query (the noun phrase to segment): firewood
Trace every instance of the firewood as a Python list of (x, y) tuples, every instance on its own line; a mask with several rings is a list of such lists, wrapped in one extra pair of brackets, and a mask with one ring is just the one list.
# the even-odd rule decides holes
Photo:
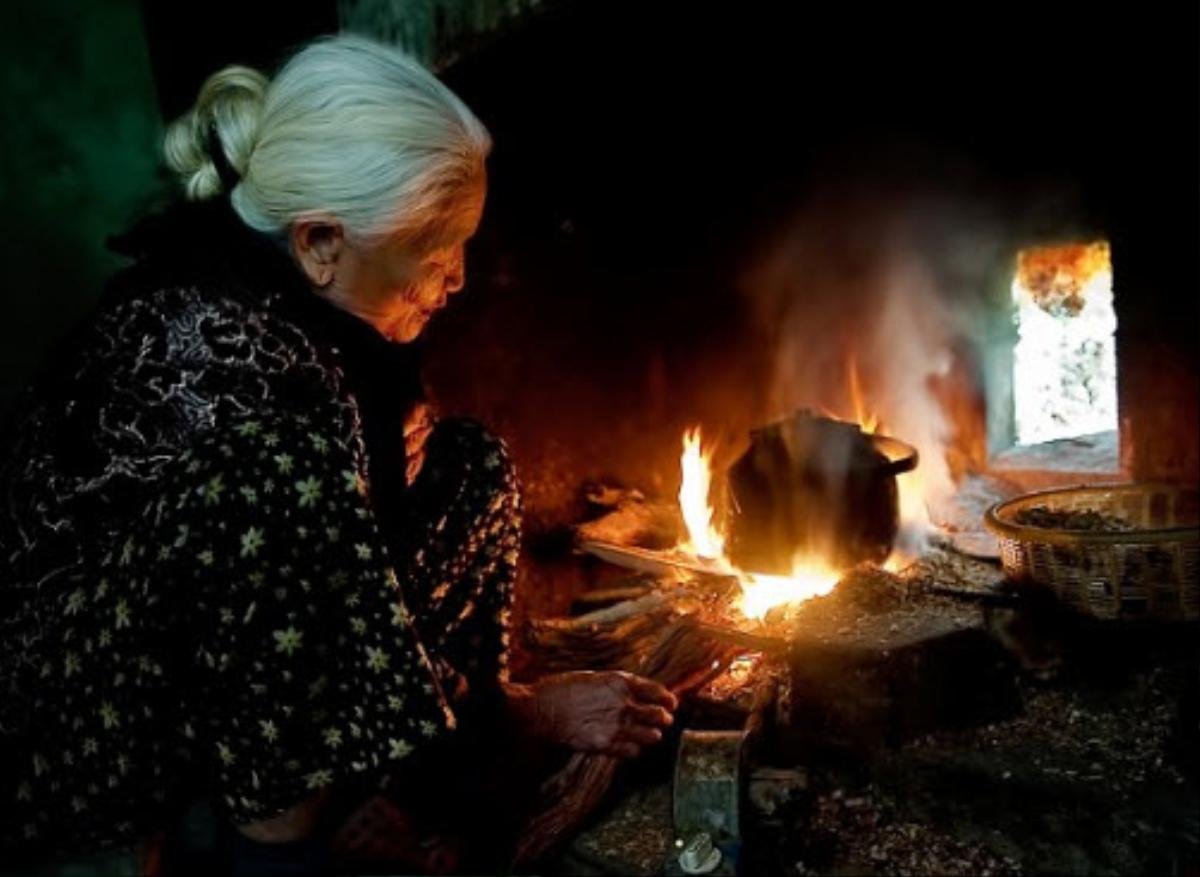
[[(652, 602), (641, 603), (641, 613), (628, 606), (616, 617), (623, 619), (614, 625), (612, 612), (586, 625), (534, 623), (544, 645), (558, 649), (558, 654), (539, 653), (538, 662), (541, 667), (566, 665), (569, 656), (586, 661), (590, 669), (623, 669), (658, 681), (680, 696), (695, 691), (723, 671), (734, 657), (748, 650), (746, 645), (713, 637), (713, 625), (705, 624), (693, 614), (677, 614), (664, 625), (658, 611), (645, 612)], [(564, 768), (543, 785), (540, 796), (548, 804), (528, 822), (518, 843), (516, 864), (537, 861), (584, 821), (605, 796), (620, 765), (619, 759), (600, 753), (575, 753)], [(599, 656), (621, 655), (607, 666), (596, 663)], [(654, 620), (653, 633), (647, 634), (642, 625), (646, 620)], [(635, 629), (639, 635), (630, 637)]]
[(585, 627), (589, 625), (599, 625), (621, 620), (632, 616), (654, 612), (663, 608), (669, 604), (663, 594), (654, 592), (633, 600), (629, 600), (571, 619), (569, 623), (573, 627)]
[(589, 494), (589, 499), (594, 505), (607, 508), (606, 513), (597, 519), (576, 526), (576, 536), (581, 541), (596, 540), (624, 545), (661, 549), (674, 545), (683, 531), (683, 520), (675, 502), (649, 501), (637, 491), (616, 491), (611, 496), (604, 495), (605, 503), (596, 502), (599, 494)]
[(617, 604), (629, 600), (634, 600), (644, 596), (652, 590), (652, 586), (648, 584), (640, 584), (591, 590), (584, 592), (575, 598), (572, 605), (572, 610), (576, 607), (595, 607), (602, 608), (607, 605)]
[(773, 655), (786, 653), (788, 648), (787, 641), (781, 638), (760, 635), (743, 631), (732, 627), (705, 623), (701, 625), (705, 633), (715, 641), (724, 642), (741, 648), (746, 651), (750, 651)]
[(619, 766), (617, 757), (596, 753), (575, 753), (566, 766), (543, 785), (541, 795), (543, 799), (554, 803), (539, 813), (528, 823), (517, 844), (515, 863), (520, 864), (537, 861), (558, 843), (564, 841), (595, 808), (608, 790)]

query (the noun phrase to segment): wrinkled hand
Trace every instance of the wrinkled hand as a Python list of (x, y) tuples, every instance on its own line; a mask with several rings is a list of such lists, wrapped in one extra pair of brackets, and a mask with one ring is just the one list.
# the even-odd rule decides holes
[(406, 483), (411, 486), (416, 479), (424, 463), (426, 442), (433, 430), (435, 420), (432, 410), (429, 405), (423, 402), (417, 402), (405, 418), (403, 430), (406, 464)]
[(662, 730), (673, 722), (672, 712), (678, 707), (677, 698), (666, 688), (654, 681), (624, 672), (577, 671), (559, 674), (539, 680), (532, 688), (536, 717), (535, 729), (547, 740), (578, 750), (600, 752), (627, 758), (637, 757), (643, 747), (652, 745), (662, 740)]

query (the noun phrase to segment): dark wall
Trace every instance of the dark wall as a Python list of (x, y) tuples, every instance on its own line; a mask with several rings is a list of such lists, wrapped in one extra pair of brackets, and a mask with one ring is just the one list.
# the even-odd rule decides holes
[(137, 0), (100, 0), (86, 4), (67, 0), (11, 0), (4, 5), (4, 22), (0, 29), (0, 175), (0, 264), (4, 264), (4, 315), (0, 322), (0, 407), (26, 381), (52, 341), (92, 306), (104, 278), (118, 262), (104, 248), (105, 237), (129, 222), (164, 184), (156, 173), (161, 127)]
[(0, 35), (0, 203), (3, 207), (0, 259), (5, 266), (5, 316), (0, 322), (0, 409), (24, 385), (54, 341), (91, 309), (105, 277), (120, 263), (105, 247), (106, 238), (173, 194), (173, 183), (161, 166), (161, 141), (165, 124), (190, 107), (204, 78), (223, 65), (237, 62), (272, 69), (293, 47), (318, 34), (336, 31), (336, 7), (333, 0), (238, 2), (214, 0), (200, 6), (135, 0), (12, 0), (6, 3)]
[(191, 107), (202, 83), (212, 73), (229, 64), (240, 64), (254, 67), (270, 75), (292, 51), (316, 36), (337, 32), (336, 0), (254, 0), (209, 0), (199, 7), (180, 8), (180, 4), (150, 0), (140, 0), (146, 26), (146, 37), (164, 119), (173, 120)]
[[(487, 217), (473, 250), (468, 291), (431, 330), (432, 376), (446, 404), (479, 413), (511, 437), (534, 508), (562, 514), (581, 475), (612, 475), (672, 491), (680, 430), (694, 420), (731, 440), (771, 407), (766, 386), (777, 338), (753, 316), (741, 286), (744, 273), (799, 214), (820, 231), (812, 212), (831, 204), (828, 247), (812, 246), (826, 273), (837, 248), (848, 273), (872, 257), (872, 241), (855, 240), (855, 220), (872, 229), (881, 210), (914, 217), (946, 207), (991, 222), (1008, 260), (1023, 243), (1103, 234), (1114, 242), (1123, 363), (1151, 345), (1173, 366), (1175, 404), (1195, 410), (1198, 266), (1197, 11), (1190, 7), (1124, 8), (1119, 15), (1081, 6), (990, 4), (971, 16), (904, 5), (881, 10), (819, 4), (785, 14), (779, 4), (578, 3), (546, 15), (536, 25), (447, 72), (448, 79), (489, 124), (496, 138)], [(1195, 425), (1175, 426), (1183, 445), (1196, 444)]]

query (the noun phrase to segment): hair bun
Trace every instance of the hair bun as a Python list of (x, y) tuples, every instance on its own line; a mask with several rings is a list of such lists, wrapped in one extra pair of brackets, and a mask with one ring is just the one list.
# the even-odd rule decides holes
[(189, 200), (202, 200), (214, 197), (237, 184), (228, 177), (244, 175), (256, 140), (268, 80), (262, 73), (244, 66), (231, 65), (210, 76), (203, 84), (193, 108), (169, 126), (164, 143), (164, 152), (167, 163), (178, 175)]

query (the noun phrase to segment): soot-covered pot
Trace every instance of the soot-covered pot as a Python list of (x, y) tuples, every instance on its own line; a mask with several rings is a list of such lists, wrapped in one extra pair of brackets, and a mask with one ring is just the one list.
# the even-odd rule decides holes
[(863, 561), (881, 562), (889, 555), (900, 524), (896, 475), (913, 469), (917, 463), (917, 450), (894, 438), (863, 433), (856, 424), (815, 416), (806, 410), (751, 432), (751, 445), (728, 472), (730, 501), (730, 558), (741, 568), (758, 572), (784, 574), (791, 573), (794, 557), (815, 555), (842, 569)]

